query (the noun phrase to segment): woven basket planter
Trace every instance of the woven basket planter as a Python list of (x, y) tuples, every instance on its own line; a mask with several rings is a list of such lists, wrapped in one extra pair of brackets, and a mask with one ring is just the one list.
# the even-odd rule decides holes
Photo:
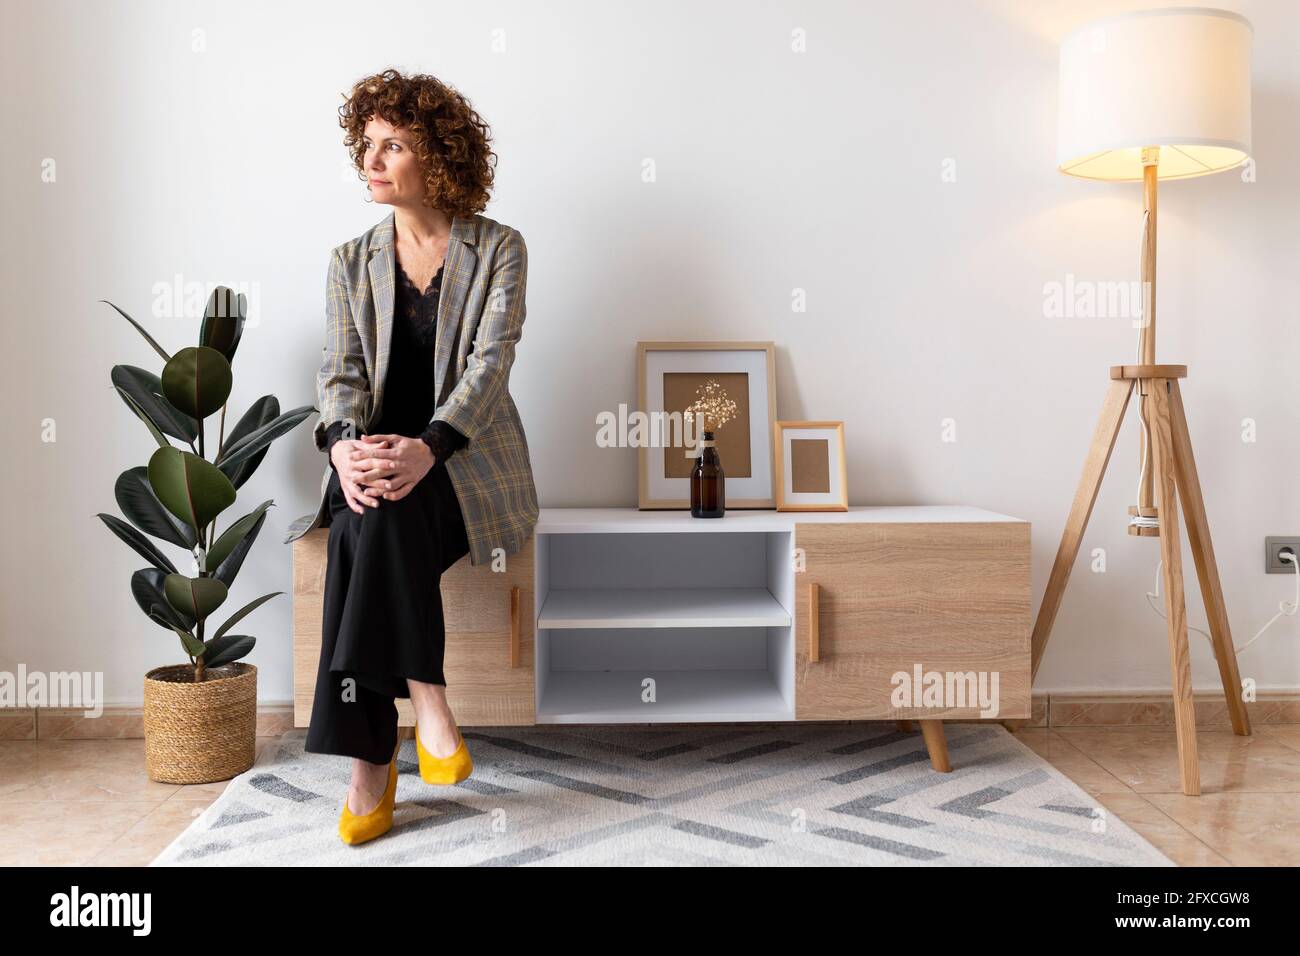
[(194, 683), (194, 667), (184, 664), (154, 668), (144, 676), (144, 725), (148, 779), (165, 783), (190, 784), (229, 780), (254, 765), (256, 738), (256, 702), (257, 671), (254, 665), (239, 662), (207, 670), (204, 682)]

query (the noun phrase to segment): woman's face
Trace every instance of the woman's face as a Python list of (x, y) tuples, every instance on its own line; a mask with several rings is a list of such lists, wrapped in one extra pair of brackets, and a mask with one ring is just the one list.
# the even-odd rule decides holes
[(367, 176), (372, 197), (377, 202), (398, 205), (420, 205), (425, 191), (424, 177), (405, 129), (395, 127), (380, 117), (373, 117), (366, 124), (363, 141), (365, 149), (363, 166)]

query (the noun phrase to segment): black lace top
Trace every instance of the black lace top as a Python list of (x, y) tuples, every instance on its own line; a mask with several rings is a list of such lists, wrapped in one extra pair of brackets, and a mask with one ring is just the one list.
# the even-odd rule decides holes
[[(434, 354), (437, 335), (437, 316), (443, 270), (441, 266), (424, 292), (418, 290), (401, 267), (396, 266), (394, 317), (381, 416), (371, 429), (373, 433), (394, 433), (423, 439), (432, 451), (437, 462), (441, 462), (467, 443), (469, 439), (445, 421), (431, 421), (436, 407), (434, 388)], [(327, 427), (325, 451), (328, 457), (334, 444), (342, 438), (344, 424), (336, 421)]]

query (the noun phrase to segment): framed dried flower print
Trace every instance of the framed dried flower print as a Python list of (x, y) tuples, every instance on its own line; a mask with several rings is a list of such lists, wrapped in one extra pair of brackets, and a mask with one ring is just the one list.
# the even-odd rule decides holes
[(774, 508), (773, 489), (772, 426), (775, 419), (775, 359), (773, 342), (688, 342), (652, 341), (637, 343), (639, 422), (643, 427), (635, 442), (638, 448), (638, 500), (640, 509), (685, 509), (690, 507), (689, 476), (698, 451), (696, 444), (705, 428), (713, 432), (725, 479), (726, 508)]
[(776, 510), (781, 511), (848, 511), (843, 421), (778, 421), (773, 424), (776, 469)]

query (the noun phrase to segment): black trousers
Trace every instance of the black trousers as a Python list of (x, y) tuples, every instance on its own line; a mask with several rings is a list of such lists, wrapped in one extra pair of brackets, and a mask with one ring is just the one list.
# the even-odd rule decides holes
[(406, 679), (446, 686), (443, 670), (445, 632), (439, 577), (469, 551), (463, 516), (444, 462), (438, 461), (404, 499), (382, 502), (358, 515), (347, 504), (336, 472), (328, 484), (330, 519), (320, 658), (312, 714), (305, 745), (308, 752), (344, 755), (383, 765), (391, 760), (397, 742), (397, 710), (393, 699), (410, 696)]

